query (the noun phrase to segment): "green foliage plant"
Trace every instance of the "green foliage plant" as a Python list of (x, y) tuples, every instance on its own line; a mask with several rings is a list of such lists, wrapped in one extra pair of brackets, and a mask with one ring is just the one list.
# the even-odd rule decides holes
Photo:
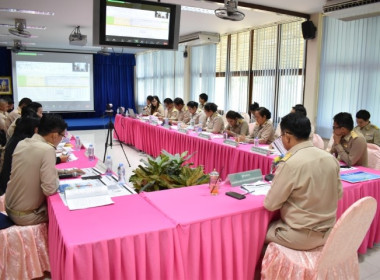
[(187, 151), (173, 155), (164, 150), (162, 150), (161, 154), (155, 159), (149, 156), (148, 156), (147, 160), (143, 159), (141, 161), (144, 165), (139, 165), (138, 168), (131, 172), (135, 173), (130, 178), (130, 182), (132, 182), (137, 192), (144, 191), (153, 191), (183, 187), (208, 183), (209, 179), (209, 175), (204, 173), (203, 166), (199, 166), (194, 168), (190, 167), (194, 163), (186, 163), (194, 154), (188, 155)]

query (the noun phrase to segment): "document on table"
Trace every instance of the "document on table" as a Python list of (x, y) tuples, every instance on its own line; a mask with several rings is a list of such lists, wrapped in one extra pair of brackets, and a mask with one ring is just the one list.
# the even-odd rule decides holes
[(378, 179), (380, 178), (380, 175), (367, 172), (359, 171), (356, 172), (348, 173), (341, 174), (341, 180), (346, 181), (351, 183), (355, 183), (360, 182), (371, 180)]
[(242, 190), (246, 192), (245, 194), (259, 195), (266, 195), (268, 192), (271, 186), (271, 184), (267, 182), (263, 181), (257, 181), (257, 182), (249, 184), (243, 184), (241, 187)]

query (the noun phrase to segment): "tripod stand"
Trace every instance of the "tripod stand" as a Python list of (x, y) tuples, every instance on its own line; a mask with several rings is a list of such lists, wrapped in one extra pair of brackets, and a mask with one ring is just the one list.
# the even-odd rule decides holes
[(112, 130), (114, 130), (123, 152), (126, 159), (128, 163), (129, 167), (131, 167), (130, 163), (126, 154), (123, 147), (123, 143), (121, 142), (118, 134), (115, 128), (111, 118), (111, 115), (109, 115), (109, 121), (107, 125), (108, 129), (107, 134), (105, 145), (105, 150), (103, 160), (104, 163), (105, 161), (108, 146), (110, 146), (112, 150), (113, 143), (112, 138)]

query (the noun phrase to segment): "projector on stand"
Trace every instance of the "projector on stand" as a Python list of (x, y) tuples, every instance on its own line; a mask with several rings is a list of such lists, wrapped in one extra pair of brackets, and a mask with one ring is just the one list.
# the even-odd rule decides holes
[(81, 46), (85, 46), (87, 43), (87, 35), (82, 35), (80, 31), (80, 26), (76, 26), (69, 36), (69, 44), (72, 45)]

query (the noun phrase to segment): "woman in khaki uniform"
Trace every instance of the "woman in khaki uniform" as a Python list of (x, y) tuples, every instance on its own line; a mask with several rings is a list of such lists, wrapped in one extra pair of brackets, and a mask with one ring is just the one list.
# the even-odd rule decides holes
[(242, 135), (246, 136), (249, 132), (249, 128), (248, 124), (240, 114), (234, 111), (228, 111), (226, 115), (226, 117), (228, 124), (226, 128), (226, 131), (229, 136), (233, 136), (234, 137)]
[(217, 111), (217, 105), (213, 103), (207, 103), (204, 108), (204, 111), (207, 117), (206, 126), (203, 130), (217, 134), (223, 132), (224, 128), (224, 122), (222, 117)]
[(153, 96), (149, 95), (148, 97), (147, 95), (146, 102), (147, 100), (147, 104), (144, 108), (143, 111), (143, 115), (151, 115), (151, 109), (153, 98)]
[(153, 99), (151, 105), (151, 115), (153, 115), (159, 117), (164, 117), (164, 113), (165, 113), (163, 105), (162, 105), (158, 96), (153, 96)]
[(260, 107), (254, 112), (256, 121), (253, 132), (249, 137), (246, 142), (253, 143), (255, 138), (258, 138), (260, 144), (269, 144), (273, 142), (275, 138), (274, 135), (275, 132), (273, 126), (272, 122), (270, 121), (271, 115), (270, 111), (264, 107)]

